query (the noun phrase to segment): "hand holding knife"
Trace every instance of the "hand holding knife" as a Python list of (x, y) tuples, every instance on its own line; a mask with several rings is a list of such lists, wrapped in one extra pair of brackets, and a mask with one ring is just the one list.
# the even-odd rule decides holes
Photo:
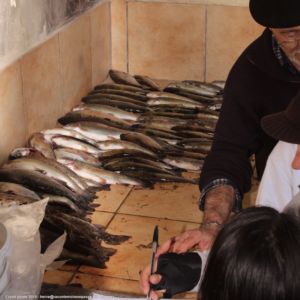
[[(151, 265), (151, 270), (150, 277), (153, 273), (154, 275), (154, 268), (155, 256), (157, 251), (158, 245), (158, 226), (155, 226), (153, 234), (152, 244), (152, 248)], [(151, 283), (149, 289), (147, 296), (147, 300), (150, 300), (151, 287)]]

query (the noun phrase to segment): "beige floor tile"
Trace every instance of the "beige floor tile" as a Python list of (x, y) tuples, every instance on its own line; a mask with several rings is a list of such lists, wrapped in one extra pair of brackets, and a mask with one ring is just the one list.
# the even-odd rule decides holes
[(206, 50), (206, 81), (210, 81), (219, 79), (222, 80), (226, 79), (229, 71), (235, 61), (242, 52), (255, 38), (259, 36), (262, 31), (262, 27), (257, 24), (250, 15), (248, 7), (242, 7), (215, 5), (209, 5), (207, 8), (207, 27)]
[(98, 224), (103, 226), (106, 227), (107, 225), (113, 217), (115, 215), (112, 213), (103, 212), (99, 211), (96, 211), (92, 214), (91, 219), (93, 224)]
[(135, 189), (131, 192), (122, 205), (119, 211), (121, 213), (160, 218), (199, 223), (201, 220), (202, 214), (198, 208), (199, 192), (198, 185), (174, 183), (165, 183), (163, 184), (157, 184), (154, 189)]
[(28, 121), (28, 134), (30, 135), (35, 132), (54, 127), (58, 118), (62, 115), (62, 93), (61, 76), (59, 62), (59, 50), (58, 35), (56, 35), (51, 39), (44, 43), (39, 47), (35, 49), (21, 59), (21, 63), (23, 86), (23, 91)]
[(154, 78), (179, 80), (188, 79), (194, 79), (203, 80), (204, 76), (205, 34), (205, 6), (198, 4), (162, 3), (149, 3), (148, 2), (128, 2), (128, 55), (129, 73), (136, 74), (147, 75)]
[(71, 283), (81, 283), (84, 288), (91, 289), (95, 289), (101, 291), (108, 291), (112, 292), (128, 294), (132, 295), (136, 294), (137, 295), (142, 295), (140, 290), (138, 281), (120, 279), (116, 278), (101, 276), (90, 275), (88, 274), (77, 273)]
[(57, 284), (64, 285), (68, 284), (71, 279), (73, 275), (73, 272), (69, 272), (65, 271), (53, 270), (55, 271), (46, 271), (44, 275), (43, 281), (47, 283), (53, 284)]
[(151, 256), (151, 243), (153, 232), (155, 225), (158, 225), (159, 229), (159, 242), (161, 243), (169, 238), (186, 230), (194, 228), (198, 226), (198, 224), (185, 222), (174, 221), (162, 219), (117, 214), (110, 224), (107, 231), (114, 234), (123, 234), (132, 236), (129, 240), (122, 244), (113, 247), (117, 249), (117, 253), (113, 256), (112, 256), (107, 264), (107, 269), (102, 269), (85, 266), (80, 266), (80, 271), (86, 273), (113, 277), (131, 280), (138, 280), (139, 276), (138, 273), (142, 268), (148, 264)]
[(119, 185), (111, 185), (109, 190), (97, 192), (97, 199), (93, 200), (95, 201), (93, 202), (101, 205), (95, 209), (98, 211), (115, 212), (120, 206), (131, 190), (132, 188), (131, 186)]
[(101, 82), (106, 78), (108, 71), (111, 67), (111, 31), (110, 8), (110, 3), (108, 2), (100, 5), (95, 8), (91, 13), (91, 37), (92, 65), (92, 83), (93, 87)]
[(58, 269), (61, 271), (74, 272), (80, 267), (77, 265), (66, 264), (64, 265)]
[(0, 164), (4, 163), (7, 159), (8, 155), (14, 148), (24, 146), (26, 139), (26, 134), (27, 122), (25, 114), (25, 109), (22, 94), (22, 84), (20, 63), (17, 62), (1, 72), (0, 77), (0, 129), (1, 127), (0, 136), (1, 145), (0, 152)]

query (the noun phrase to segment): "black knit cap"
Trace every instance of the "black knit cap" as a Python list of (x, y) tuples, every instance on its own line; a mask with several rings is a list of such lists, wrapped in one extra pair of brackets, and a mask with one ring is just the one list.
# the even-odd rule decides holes
[(292, 100), (289, 105), (284, 111), (266, 116), (262, 118), (261, 123), (262, 128), (267, 134), (275, 139), (290, 143), (296, 144), (300, 144), (300, 93), (298, 93)]
[(288, 28), (298, 26), (300, 25), (300, 0), (250, 0), (249, 6), (251, 14), (255, 21), (261, 25), (266, 27), (273, 28)]

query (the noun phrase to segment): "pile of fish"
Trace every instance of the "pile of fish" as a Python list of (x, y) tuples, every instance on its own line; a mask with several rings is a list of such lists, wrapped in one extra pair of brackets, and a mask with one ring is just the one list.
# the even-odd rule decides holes
[(45, 197), (50, 198), (41, 228), (42, 246), (43, 250), (65, 230), (68, 234), (62, 258), (70, 259), (74, 263), (84, 264), (105, 268), (105, 263), (116, 250), (101, 246), (101, 241), (115, 245), (127, 240), (129, 236), (118, 236), (109, 234), (100, 226), (92, 224), (89, 215), (94, 211), (96, 206), (93, 202), (96, 191), (107, 188), (112, 184), (121, 184), (150, 187), (157, 182), (176, 182), (197, 183), (182, 176), (183, 171), (200, 171), (205, 157), (210, 150), (216, 124), (221, 106), (224, 82), (207, 83), (190, 80), (170, 83), (163, 89), (147, 76), (134, 76), (120, 71), (110, 70), (109, 74), (112, 82), (97, 85), (82, 101), (78, 106), (58, 120), (60, 126), (33, 134), (28, 142), (28, 147), (15, 149), (10, 155), (10, 159), (0, 170), (0, 205), (30, 203)]

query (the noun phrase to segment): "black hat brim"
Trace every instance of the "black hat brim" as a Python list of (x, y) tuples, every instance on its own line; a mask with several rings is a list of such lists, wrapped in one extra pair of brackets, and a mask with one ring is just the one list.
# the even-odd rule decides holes
[(300, 0), (250, 0), (249, 6), (250, 12), (255, 21), (261, 25), (265, 27), (274, 28), (286, 28), (295, 27), (300, 25)]
[(270, 115), (266, 116), (261, 120), (261, 125), (264, 131), (270, 136), (277, 140), (282, 140), (282, 141), (294, 144), (300, 144), (300, 129), (296, 127), (293, 123), (292, 124), (286, 116), (284, 111)]

